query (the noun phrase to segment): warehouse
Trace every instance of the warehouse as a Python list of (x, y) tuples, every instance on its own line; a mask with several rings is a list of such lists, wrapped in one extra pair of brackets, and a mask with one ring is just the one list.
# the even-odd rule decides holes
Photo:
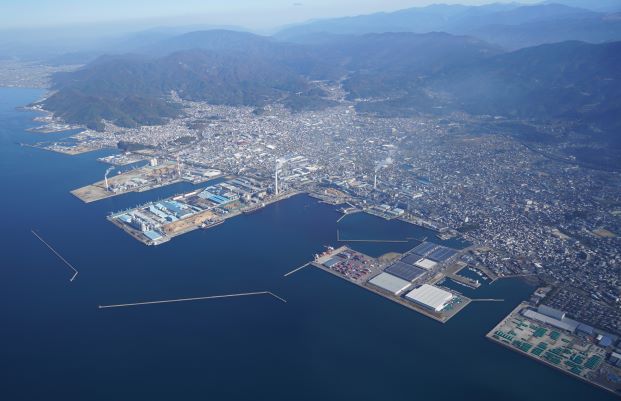
[(422, 286), (415, 289), (406, 294), (406, 298), (419, 305), (437, 312), (441, 311), (444, 307), (453, 297), (452, 293), (428, 284), (423, 284)]
[(411, 265), (398, 261), (385, 269), (385, 272), (389, 273), (402, 279), (410, 282), (416, 279), (425, 273), (425, 271), (421, 269)]
[(332, 257), (323, 263), (324, 266), (328, 268), (332, 268), (343, 261), (343, 259), (336, 257)]
[(428, 258), (438, 262), (442, 262), (447, 260), (454, 256), (457, 252), (456, 250), (446, 247), (440, 246), (427, 255), (427, 259)]
[(151, 240), (154, 241), (159, 239), (163, 236), (161, 234), (157, 232), (152, 230), (149, 230), (142, 233), (146, 236)]
[(424, 242), (412, 249), (412, 252), (420, 255), (424, 256), (428, 254), (434, 250), (437, 246), (436, 244), (428, 242)]
[(538, 306), (537, 311), (538, 312), (549, 317), (559, 320), (563, 320), (566, 316), (566, 312), (565, 312), (548, 306), (543, 304)]
[(579, 322), (569, 318), (565, 317), (561, 320), (538, 312), (531, 309), (526, 309), (522, 311), (522, 315), (530, 319), (538, 321), (569, 332), (574, 333), (578, 326)]
[(409, 287), (410, 287), (411, 283), (393, 275), (383, 272), (369, 280), (369, 283), (384, 290), (388, 291), (394, 295), (398, 295)]
[(424, 258), (420, 258), (414, 265), (418, 267), (426, 270), (430, 270), (434, 268), (437, 264), (437, 263), (429, 259)]
[(411, 254), (408, 254), (401, 259), (401, 261), (408, 264), (413, 265), (424, 256), (413, 253), (409, 253)]

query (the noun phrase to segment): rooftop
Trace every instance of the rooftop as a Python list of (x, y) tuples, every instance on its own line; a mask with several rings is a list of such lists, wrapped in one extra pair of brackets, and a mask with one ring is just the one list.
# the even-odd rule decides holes
[(403, 291), (411, 285), (411, 283), (393, 275), (383, 272), (369, 280), (369, 283), (395, 294), (401, 293)]
[(446, 303), (452, 299), (453, 294), (447, 291), (428, 284), (423, 284), (423, 285), (409, 292), (406, 296), (410, 300), (434, 310), (438, 311), (442, 309)]

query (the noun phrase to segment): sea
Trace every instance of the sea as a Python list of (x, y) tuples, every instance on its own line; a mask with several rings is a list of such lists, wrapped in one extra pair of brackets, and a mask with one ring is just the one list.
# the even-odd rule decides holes
[[(20, 145), (59, 140), (73, 133), (33, 134), (25, 130), (36, 125), (33, 113), (16, 109), (43, 96), (42, 90), (3, 88), (0, 97), (0, 400), (84, 400), (340, 400), (613, 400), (617, 397), (486, 340), (485, 334), (519, 303), (529, 297), (534, 288), (520, 280), (501, 280), (466, 294), (478, 298), (502, 298), (505, 302), (475, 302), (444, 325), (310, 266), (287, 277), (282, 277), (329, 246), (337, 246), (337, 228), (341, 239), (409, 239), (407, 243), (348, 243), (355, 249), (377, 256), (387, 252), (403, 252), (425, 238), (441, 242), (428, 230), (398, 221), (390, 221), (364, 214), (350, 215), (338, 223), (339, 209), (302, 194), (207, 230), (196, 230), (157, 247), (144, 246), (106, 220), (107, 214), (194, 188), (192, 184), (179, 184), (142, 193), (129, 194), (85, 205), (68, 191), (102, 179), (107, 166), (95, 160), (115, 150), (69, 156)], [(250, 292), (271, 291), (288, 302), (267, 295), (119, 308), (99, 309), (100, 305)], [(80, 272), (72, 283), (73, 272), (31, 233), (33, 229)]]

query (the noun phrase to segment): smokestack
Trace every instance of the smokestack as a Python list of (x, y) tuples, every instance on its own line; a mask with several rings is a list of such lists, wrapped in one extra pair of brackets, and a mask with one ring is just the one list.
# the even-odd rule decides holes
[(109, 186), (107, 178), (108, 174), (115, 168), (113, 167), (111, 167), (107, 169), (105, 173), (104, 178), (105, 183), (106, 191), (109, 191)]

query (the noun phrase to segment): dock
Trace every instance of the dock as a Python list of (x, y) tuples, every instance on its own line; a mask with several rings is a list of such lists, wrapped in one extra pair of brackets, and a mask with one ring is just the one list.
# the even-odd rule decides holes
[(470, 288), (475, 289), (479, 288), (481, 284), (477, 281), (471, 279), (460, 275), (451, 273), (452, 274), (446, 274), (445, 277)]
[(341, 220), (350, 215), (362, 212), (362, 211), (353, 207), (351, 207), (343, 210), (343, 215), (335, 222), (339, 223)]

